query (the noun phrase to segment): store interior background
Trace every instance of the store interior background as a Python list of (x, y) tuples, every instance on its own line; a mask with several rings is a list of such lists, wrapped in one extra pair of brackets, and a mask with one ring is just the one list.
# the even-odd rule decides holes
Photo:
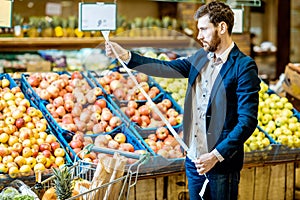
[[(283, 51), (290, 52), (289, 55), (290, 62), (299, 62), (300, 48), (299, 36), (300, 34), (299, 28), (300, 24), (300, 2), (297, 0), (261, 0), (261, 7), (254, 7), (244, 6), (244, 34), (248, 35), (247, 39), (247, 43), (241, 45), (250, 45), (251, 41), (250, 37), (250, 33), (255, 33), (255, 36), (251, 42), (259, 47), (264, 42), (270, 42), (278, 49), (283, 47), (277, 46), (278, 40), (277, 31), (278, 33), (278, 9), (279, 1), (290, 5), (291, 11), (290, 20), (291, 24), (290, 35), (289, 37), (283, 37), (282, 40), (290, 42), (290, 49), (283, 49)], [(191, 6), (195, 10), (202, 4), (168, 2), (141, 0), (126, 0), (122, 1), (116, 1), (118, 8), (118, 15), (123, 15), (129, 20), (139, 17), (143, 18), (149, 16), (160, 18), (164, 16), (174, 17), (180, 20), (186, 20), (193, 29), (195, 29), (195, 25), (193, 21), (193, 12), (186, 13), (183, 6), (189, 4), (189, 9)], [(53, 0), (49, 1), (23, 0), (15, 0), (14, 3), (13, 12), (21, 14), (25, 19), (31, 16), (45, 16), (45, 7), (48, 2), (53, 2), (60, 3), (62, 7), (61, 17), (76, 16), (78, 12), (78, 2), (96, 2), (91, 0), (81, 1), (63, 1)], [(276, 53), (276, 51), (265, 50), (256, 54), (255, 59), (258, 65), (260, 73), (266, 75), (270, 79), (276, 79), (283, 70), (285, 66), (280, 66), (280, 72), (276, 71), (276, 59), (280, 59)], [(112, 1), (101, 1), (104, 2), (114, 2)], [(246, 53), (249, 54), (248, 50)]]

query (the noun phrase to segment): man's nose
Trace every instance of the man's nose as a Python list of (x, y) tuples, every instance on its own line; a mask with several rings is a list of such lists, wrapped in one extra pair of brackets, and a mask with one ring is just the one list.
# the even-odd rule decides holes
[(203, 39), (203, 33), (202, 35), (201, 31), (199, 31), (197, 37), (198, 41), (199, 40)]

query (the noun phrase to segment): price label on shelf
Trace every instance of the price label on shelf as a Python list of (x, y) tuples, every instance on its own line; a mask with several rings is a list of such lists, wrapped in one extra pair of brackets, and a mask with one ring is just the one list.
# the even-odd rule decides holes
[(12, 27), (12, 14), (13, 0), (0, 0), (0, 27)]
[(115, 30), (116, 28), (116, 4), (110, 3), (96, 2), (98, 3), (81, 3), (83, 2), (79, 3), (79, 15), (78, 26), (81, 31), (102, 31)]

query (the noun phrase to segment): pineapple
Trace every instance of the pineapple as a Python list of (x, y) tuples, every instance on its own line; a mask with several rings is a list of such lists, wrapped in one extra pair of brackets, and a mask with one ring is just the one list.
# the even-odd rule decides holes
[(77, 36), (75, 34), (76, 22), (77, 24), (76, 17), (74, 16), (69, 16), (68, 19), (68, 25), (67, 32), (69, 37), (73, 37)]
[(29, 25), (28, 36), (31, 37), (38, 37), (39, 35), (38, 28), (39, 24), (39, 20), (40, 20), (38, 17), (34, 16), (30, 17), (29, 18)]
[(53, 16), (52, 21), (53, 19), (52, 24), (53, 28), (54, 26), (54, 36), (57, 37), (62, 37), (63, 35), (62, 20), (62, 18), (57, 16)]
[(64, 200), (69, 198), (72, 197), (72, 193), (74, 185), (72, 183), (72, 175), (69, 170), (68, 167), (64, 166), (65, 167), (57, 168), (53, 168), (53, 172), (55, 177), (54, 181), (56, 194), (59, 200)]

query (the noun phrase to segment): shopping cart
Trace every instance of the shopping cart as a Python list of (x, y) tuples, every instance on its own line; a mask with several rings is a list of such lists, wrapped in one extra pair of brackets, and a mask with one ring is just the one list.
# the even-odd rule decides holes
[[(149, 160), (150, 154), (146, 152), (145, 154), (138, 154), (117, 150), (101, 147), (96, 147), (92, 145), (87, 149), (83, 149), (83, 151), (92, 151), (105, 154), (116, 155), (122, 156), (128, 158), (133, 159), (134, 162), (125, 166), (123, 175), (118, 177), (117, 170), (114, 169), (110, 175), (109, 181), (102, 184), (98, 186), (84, 190), (80, 190), (78, 195), (70, 197), (66, 200), (73, 200), (77, 199), (90, 200), (99, 198), (95, 198), (95, 194), (101, 190), (102, 199), (117, 199), (119, 200), (124, 199), (128, 199), (130, 194), (130, 190), (137, 182), (140, 166), (145, 163)], [(78, 160), (73, 165), (69, 167), (69, 169), (72, 175), (73, 179), (84, 179), (93, 182), (94, 175), (97, 169), (97, 164), (83, 161), (84, 160)], [(54, 180), (55, 176), (52, 176), (42, 182), (45, 189), (47, 189), (54, 186)], [(120, 192), (116, 195), (110, 196), (112, 191), (114, 192), (117, 190), (113, 190), (113, 186), (119, 183)]]

